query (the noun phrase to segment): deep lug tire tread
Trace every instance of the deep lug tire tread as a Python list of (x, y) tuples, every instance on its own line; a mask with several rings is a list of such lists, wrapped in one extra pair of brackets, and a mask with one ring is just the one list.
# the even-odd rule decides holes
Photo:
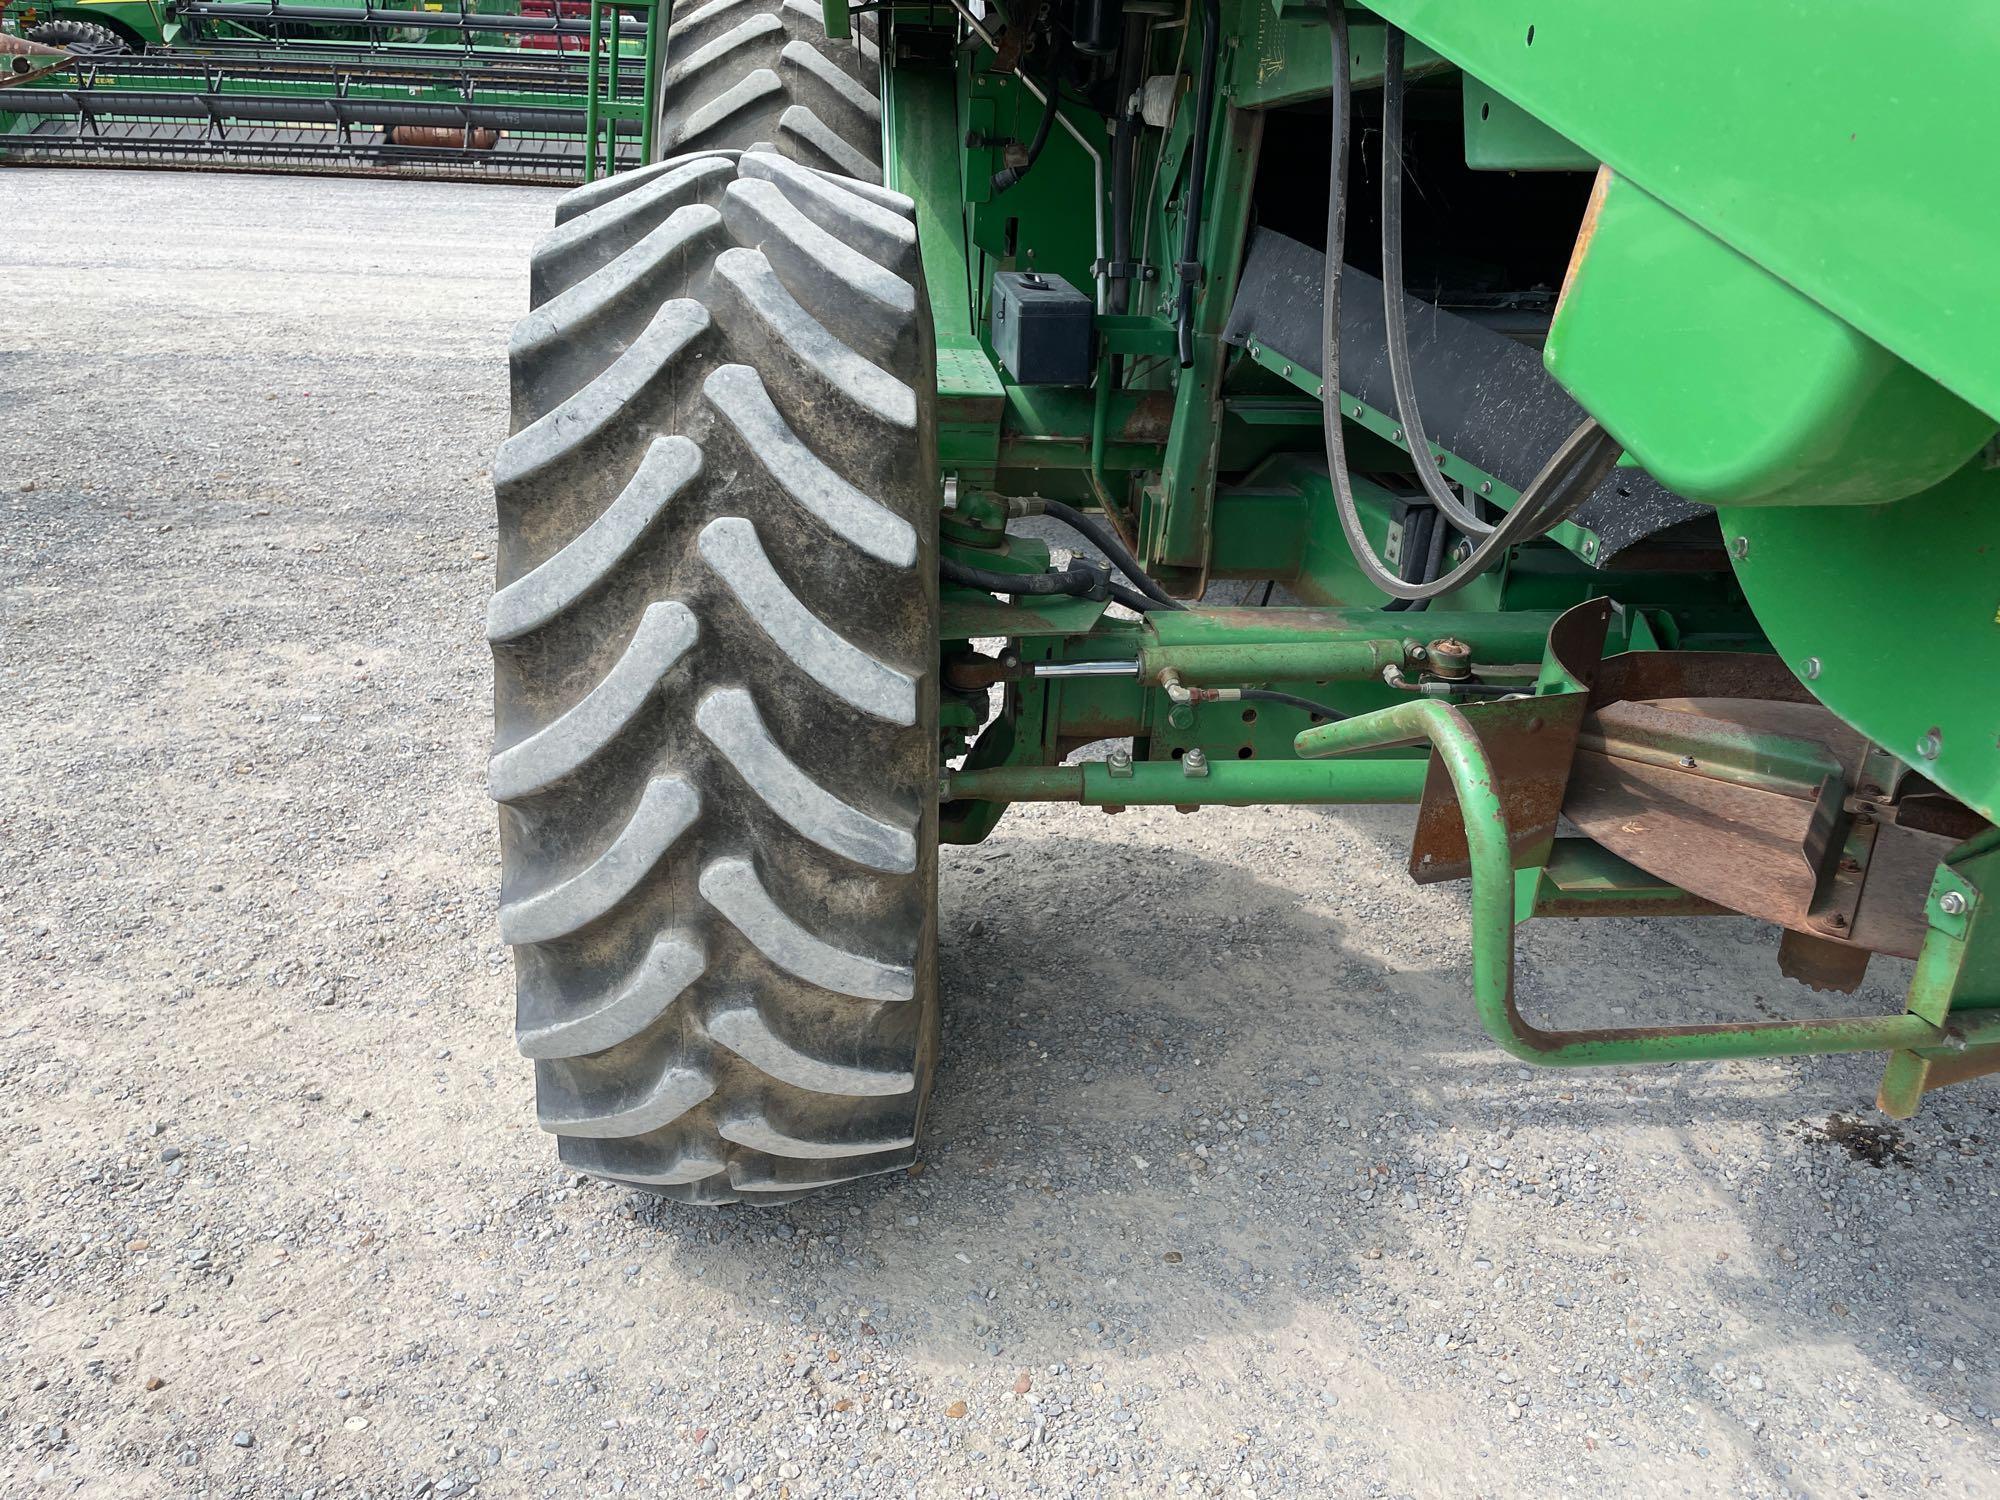
[(787, 157), (869, 183), (881, 183), (880, 106), (877, 94), (878, 52), (869, 34), (872, 18), (861, 18), (849, 40), (837, 43), (825, 37), (822, 7), (803, 0), (709, 0), (676, 17), (669, 31), (670, 63), (662, 80), (660, 136), (665, 154), (768, 143)]
[(807, 103), (822, 121), (870, 90), (873, 50), (821, 42), (820, 66), (782, 56), (806, 34), (803, 0), (714, 0), (679, 19), (669, 105), (688, 118), (763, 66), (786, 80), (781, 108), (733, 124), (777, 149), (699, 151), (571, 194), (533, 259), (530, 310), (512, 339), (513, 433), (494, 462), (501, 554), (488, 627), (495, 658), (497, 735), (488, 777), (502, 813), (502, 935), (516, 947), (518, 1043), (536, 1065), (538, 1113), (566, 1164), (690, 1203), (774, 1203), (911, 1162), (936, 1047), (935, 375), (907, 199), (839, 176), (786, 144), (778, 115)]

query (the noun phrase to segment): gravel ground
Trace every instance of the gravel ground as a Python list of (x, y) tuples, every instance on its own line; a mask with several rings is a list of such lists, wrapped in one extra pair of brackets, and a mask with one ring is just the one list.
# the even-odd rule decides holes
[[(1538, 1496), (1578, 1489), (1634, 1495), (1996, 1495), (1993, 1089), (1947, 1092), (1900, 1129), (1870, 1114), (1875, 1062), (1823, 1060), (1531, 1075), (1484, 1042), (1470, 1014), (1463, 888), (1412, 888), (1401, 871), (1406, 811), (1104, 814), (1033, 807), (943, 862), (947, 1055), (923, 1165), (780, 1210), (683, 1212), (563, 1173), (533, 1123), (530, 1070), (511, 1053), (509, 960), (495, 938), (495, 819), (483, 795), (491, 532), (485, 467), (504, 426), (504, 339), (554, 194), (536, 189), (19, 170), (0, 175), (11, 311), (0, 334), (0, 738), (0, 1491), (9, 1495)], [(1534, 924), (1522, 937), (1529, 1007), (1610, 1021), (1837, 1009), (1776, 976), (1767, 929), (1736, 922)], [(1895, 1006), (1907, 967), (1886, 963), (1857, 1006)]]

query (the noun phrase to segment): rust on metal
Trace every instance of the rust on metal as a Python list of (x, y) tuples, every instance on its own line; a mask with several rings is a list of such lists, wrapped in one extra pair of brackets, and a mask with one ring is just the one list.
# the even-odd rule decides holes
[(1120, 426), (1117, 438), (1122, 443), (1152, 445), (1166, 442), (1172, 426), (1175, 402), (1174, 391), (1160, 390), (1142, 394)]
[(972, 656), (954, 659), (946, 665), (943, 675), (947, 686), (962, 691), (980, 691), (999, 683), (1021, 680), (1029, 675), (1030, 668), (1015, 656), (991, 657), (976, 653)]
[[(1583, 717), (1585, 700), (1580, 692), (1462, 704), (1458, 708), (1486, 753), (1517, 868), (1541, 863), (1553, 839), (1569, 775), (1577, 731)], [(1449, 773), (1438, 756), (1432, 756), (1411, 847), (1410, 872), (1416, 883), (1431, 883), (1464, 878), (1471, 874), (1471, 859), (1460, 801)]]
[(1580, 732), (1579, 747), (1622, 759), (1678, 768), (1716, 779), (1759, 787), (1810, 801), (1829, 776), (1838, 776), (1842, 762), (1832, 742), (1859, 739), (1822, 706), (1748, 700), (1699, 698), (1609, 703), (1590, 715)]
[(1817, 702), (1779, 657), (1755, 653), (1678, 651), (1639, 651), (1606, 658), (1591, 692), (1592, 708), (1622, 700), (1651, 700), (1692, 698), (1762, 699), (1795, 703)]
[[(1459, 711), (1486, 753), (1517, 868), (1542, 863), (1552, 845), (1587, 700), (1585, 692), (1577, 691), (1459, 705)], [(1451, 777), (1438, 756), (1432, 755), (1412, 843), (1409, 868), (1413, 879), (1422, 884), (1464, 878), (1471, 873), (1471, 858), (1461, 804)], [(1551, 628), (1548, 647), (1563, 671), (1580, 686), (1588, 684), (1601, 656), (1610, 614), (1610, 601), (1598, 598), (1567, 610)]]
[(1613, 175), (1608, 166), (1600, 163), (1558, 295), (1556, 310), (1558, 316), (1572, 284), (1581, 268), (1597, 229), (1601, 212)]
[(1774, 791), (1700, 776), (1683, 770), (1579, 750), (1562, 811), (1579, 830), (1646, 872), (1726, 907), (1792, 930), (1914, 959), (1926, 931), (1925, 898), (1933, 870), (1953, 845), (1949, 839), (1908, 829), (1878, 826), (1869, 872), (1846, 930), (1839, 936), (1810, 920), (1819, 879), (1803, 857), (1814, 804)]
[(459, 148), (484, 151), (494, 149), (502, 133), (491, 128), (463, 129), (445, 126), (399, 125), (392, 128), (389, 135), (390, 145), (439, 149)]
[(1908, 1119), (1916, 1113), (1923, 1095), (1944, 1087), (2000, 1073), (2000, 1044), (1971, 1045), (1946, 1055), (1922, 1054), (1902, 1049), (1892, 1054), (1876, 1099), (1877, 1108), (1894, 1119)]
[[(1878, 826), (1870, 805), (1852, 806), (1843, 780), (1834, 775), (1822, 787), (1801, 855), (1818, 882), (1808, 918), (1817, 929), (1838, 936), (1848, 936), (1854, 929), (1877, 838)], [(1831, 803), (1831, 814), (1823, 813), (1823, 804)]]
[(1820, 987), (1844, 988), (1870, 950), (1915, 958), (1926, 929), (1925, 897), (1934, 871), (1965, 823), (1933, 800), (1915, 800), (1907, 817), (1867, 741), (1816, 702), (1780, 658), (1768, 655), (1713, 652), (1632, 652), (1606, 659), (1594, 683), (1563, 810), (1579, 830), (1647, 873), (1714, 903), (1771, 922), (1818, 944), (1793, 943), (1780, 961)]
[(2000, 1072), (2000, 1045), (1967, 1047), (1953, 1056), (1928, 1058), (1930, 1065), (1924, 1080), (1924, 1090), (1928, 1092), (1936, 1089)]
[(1816, 935), (1789, 930), (1782, 935), (1778, 950), (1779, 969), (1783, 974), (1817, 991), (1847, 993), (1856, 989), (1864, 979), (1871, 955), (1870, 951), (1850, 943), (1835, 942)]
[(36, 79), (70, 66), (73, 60), (67, 49), (37, 42), (8, 33), (0, 33), (0, 89)]
[[(1874, 813), (1878, 819), (1921, 832), (1932, 833), (1961, 843), (1971, 838), (1989, 826), (1985, 819), (1917, 773), (1911, 772), (1903, 777), (1893, 802), (1880, 803)], [(1864, 787), (1859, 790), (1864, 796), (1871, 789)]]
[(1455, 637), (1445, 637), (1430, 641), (1426, 648), (1426, 658), (1430, 669), (1437, 677), (1455, 680), (1466, 677), (1470, 673), (1472, 653), (1471, 647)]
[(66, 49), (35, 41), (9, 33), (0, 33), (0, 56), (13, 55), (33, 57), (65, 57), (69, 55)]

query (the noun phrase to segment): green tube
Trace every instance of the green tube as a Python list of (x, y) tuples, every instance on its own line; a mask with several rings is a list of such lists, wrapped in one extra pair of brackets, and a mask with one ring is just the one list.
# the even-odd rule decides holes
[(1474, 993), (1477, 1011), (1488, 1034), (1513, 1057), (1546, 1067), (1598, 1066), (1933, 1047), (1965, 1040), (1912, 1014), (1819, 1020), (1725, 1023), (1720, 1025), (1547, 1031), (1526, 1023), (1517, 1009), (1513, 979), (1514, 948), (1513, 861), (1498, 788), (1476, 730), (1457, 707), (1435, 700), (1417, 700), (1300, 732), (1294, 743), (1300, 756), (1315, 758), (1428, 739), (1452, 780), (1464, 820), (1470, 856)]
[(1478, 663), (1541, 661), (1548, 634), (1561, 617), (1557, 611), (1471, 612), (1441, 610), (1412, 613), (1370, 609), (1305, 607), (1261, 608), (1197, 608), (1148, 616), (1147, 626), (1156, 643), (1164, 647), (1266, 643), (1348, 643), (1360, 641), (1426, 641), (1452, 635), (1470, 644)]
[(588, 13), (588, 55), (586, 67), (586, 92), (584, 129), (585, 147), (584, 182), (589, 183), (598, 178), (598, 140), (601, 117), (600, 101), (601, 75), (600, 52), (602, 32), (602, 7), (593, 0)]
[(1104, 473), (1104, 458), (1107, 445), (1108, 419), (1113, 371), (1111, 354), (1107, 346), (1101, 354), (1098, 364), (1093, 402), (1088, 475), (1093, 495), (1100, 507), (1105, 510), (1109, 522), (1111, 509)]
[(1115, 775), (1107, 761), (1054, 767), (1003, 767), (954, 773), (949, 777), (948, 798), (994, 802), (1063, 801), (1093, 806), (1347, 804), (1415, 803), (1421, 797), (1426, 767), (1424, 760), (1381, 758), (1320, 765), (1297, 761), (1234, 761), (1212, 764), (1204, 776), (1189, 775), (1179, 761), (1141, 762), (1129, 766), (1130, 775)]
[(1188, 686), (1219, 686), (1272, 682), (1362, 681), (1377, 679), (1385, 667), (1403, 662), (1404, 652), (1399, 640), (1255, 641), (1238, 644), (1148, 645), (1141, 652), (1141, 676), (1148, 682), (1157, 682), (1162, 671), (1174, 669)]
[(671, 16), (672, 0), (653, 0), (646, 12), (644, 55), (646, 71), (642, 92), (641, 165), (652, 165), (656, 159), (658, 112), (658, 89), (665, 62), (664, 36)]

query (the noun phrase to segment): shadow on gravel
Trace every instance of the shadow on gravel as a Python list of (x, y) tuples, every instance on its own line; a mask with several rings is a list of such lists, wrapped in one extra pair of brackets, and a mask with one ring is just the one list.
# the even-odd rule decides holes
[[(1323, 901), (1293, 868), (1282, 886), (1228, 864), (1152, 843), (1026, 835), (947, 853), (944, 880), (945, 1047), (922, 1164), (908, 1180), (864, 1182), (780, 1210), (693, 1217), (662, 1206), (643, 1215), (670, 1243), (703, 1256), (721, 1283), (805, 1326), (856, 1326), (919, 1357), (1028, 1364), (1150, 1357), (1230, 1336), (1322, 1346), (1376, 1304), (1383, 1257), (1443, 1267), (1445, 1298), (1485, 1288), (1484, 1260), (1554, 1248), (1573, 1289), (1525, 1299), (1528, 1317), (1560, 1316), (1585, 1297), (1614, 1322), (1629, 1291), (1618, 1246), (1657, 1227), (1593, 1184), (1595, 1139), (1644, 1140), (1658, 1174), (1683, 1183), (1688, 1212), (1665, 1256), (1720, 1307), (1712, 1348), (1734, 1357), (1813, 1339), (1892, 1341), (1952, 1313), (1936, 1278), (1954, 1247), (1901, 1243), (1892, 1210), (1832, 1205), (1892, 1186), (1883, 1169), (1832, 1148), (1803, 1122), (1869, 1108), (1879, 1062), (1854, 1058), (1565, 1073), (1525, 1071), (1484, 1038), (1470, 1010), (1463, 886), (1421, 891), (1416, 928), (1398, 865), (1349, 880), (1357, 845), (1389, 838), (1386, 818), (1349, 822), (1326, 851)], [(1777, 976), (1766, 929), (1730, 921), (1679, 924), (1677, 939), (1635, 923), (1533, 923), (1522, 933), (1522, 991), (1551, 1020), (1622, 1024), (1897, 1005), (1904, 974), (1886, 972), (1855, 997), (1816, 997)], [(1917, 1135), (1962, 1139), (1962, 1117), (1991, 1121), (1990, 1094), (1933, 1102)], [(1802, 1172), (1748, 1173), (1747, 1130), (1790, 1134)], [(838, 1268), (772, 1259), (773, 1240), (837, 1242)], [(1967, 1206), (1967, 1238), (1984, 1236), (1992, 1214), (1984, 1196)], [(1518, 1127), (1538, 1154), (1496, 1170)], [(1718, 1258), (1698, 1247), (1709, 1234), (1759, 1251)], [(1676, 1355), (1698, 1382), (1707, 1353)]]

